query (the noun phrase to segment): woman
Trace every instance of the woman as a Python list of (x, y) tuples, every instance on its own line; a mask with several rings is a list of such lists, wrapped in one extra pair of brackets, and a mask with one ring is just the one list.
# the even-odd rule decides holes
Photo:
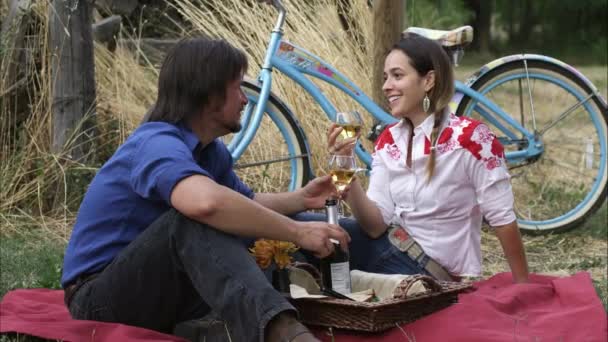
[[(385, 60), (383, 91), (389, 103), (391, 114), (401, 121), (388, 127), (376, 141), (369, 187), (366, 194), (358, 180), (353, 181), (343, 196), (366, 235), (351, 231), (351, 248), (354, 266), (371, 272), (413, 274), (426, 273), (443, 280), (457, 280), (463, 277), (476, 277), (481, 275), (480, 231), (483, 217), (491, 225), (499, 240), (516, 282), (527, 282), (528, 270), (524, 249), (513, 209), (513, 195), (505, 163), (503, 147), (484, 124), (465, 117), (457, 117), (449, 111), (448, 104), (453, 94), (453, 71), (447, 54), (436, 42), (414, 34), (406, 34), (391, 50)], [(353, 140), (336, 141), (341, 129), (334, 125), (329, 130), (328, 141), (330, 153), (352, 153)], [(361, 249), (370, 251), (367, 256), (360, 258)]]

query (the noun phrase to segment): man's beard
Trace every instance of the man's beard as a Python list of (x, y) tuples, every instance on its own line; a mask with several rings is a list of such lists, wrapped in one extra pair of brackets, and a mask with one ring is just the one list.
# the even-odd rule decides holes
[(231, 124), (226, 127), (230, 133), (237, 133), (241, 131), (242, 129), (242, 125), (240, 122), (240, 121), (233, 124)]

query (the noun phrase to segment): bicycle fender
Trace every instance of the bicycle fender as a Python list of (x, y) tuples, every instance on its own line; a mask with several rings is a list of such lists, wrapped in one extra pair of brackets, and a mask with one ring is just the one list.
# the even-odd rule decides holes
[(604, 99), (595, 85), (590, 80), (574, 67), (560, 60), (547, 56), (535, 54), (517, 54), (499, 58), (486, 64), (468, 78), (466, 80), (464, 84), (471, 87), (484, 75), (490, 71), (506, 64), (516, 63), (526, 61), (528, 60), (541, 61), (552, 64), (566, 71), (574, 74), (586, 85), (605, 107), (607, 106), (606, 98)]

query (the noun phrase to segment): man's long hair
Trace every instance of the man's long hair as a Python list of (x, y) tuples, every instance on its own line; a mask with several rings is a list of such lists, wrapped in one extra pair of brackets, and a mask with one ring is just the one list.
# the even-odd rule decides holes
[(177, 123), (192, 116), (197, 115), (212, 101), (224, 102), (228, 83), (237, 79), (247, 70), (248, 64), (246, 55), (223, 39), (197, 38), (183, 39), (176, 44), (166, 56), (161, 68), (158, 83), (158, 93), (157, 100), (154, 106), (144, 119), (144, 122), (159, 121)]

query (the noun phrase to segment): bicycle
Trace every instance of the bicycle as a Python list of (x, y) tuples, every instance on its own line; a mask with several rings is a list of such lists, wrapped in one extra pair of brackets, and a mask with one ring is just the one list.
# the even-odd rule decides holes
[[(597, 210), (607, 198), (607, 104), (597, 89), (584, 75), (565, 63), (545, 55), (522, 54), (503, 57), (486, 64), (465, 82), (456, 81), (455, 87), (456, 93), (450, 106), (457, 116), (465, 115), (480, 119), (490, 126), (505, 147), (505, 155), (510, 170), (515, 197), (515, 208), (520, 228), (527, 231), (545, 232), (570, 229), (580, 224)], [(263, 167), (257, 182), (271, 183), (280, 190), (292, 190), (302, 186), (314, 176), (310, 159), (310, 150), (305, 133), (288, 106), (271, 91), (273, 70), (278, 70), (302, 87), (320, 106), (330, 120), (334, 121), (336, 109), (329, 100), (307, 76), (326, 82), (339, 89), (357, 102), (380, 124), (373, 127), (371, 136), (377, 135), (385, 124), (396, 122), (394, 118), (375, 103), (344, 75), (315, 55), (282, 39), (286, 12), (280, 0), (274, 0), (273, 4), (278, 13), (260, 73), (256, 81), (245, 80), (242, 86), (250, 101), (243, 111), (242, 131), (234, 135), (228, 144), (237, 168)], [(440, 41), (444, 47), (454, 58), (455, 66), (462, 56), (464, 46), (472, 40), (472, 28), (465, 27), (450, 31), (443, 31), (414, 28), (414, 32)], [(358, 157), (369, 168), (371, 155), (359, 143), (355, 150)], [(270, 141), (255, 142), (255, 148), (250, 145), (260, 130), (270, 131)]]

